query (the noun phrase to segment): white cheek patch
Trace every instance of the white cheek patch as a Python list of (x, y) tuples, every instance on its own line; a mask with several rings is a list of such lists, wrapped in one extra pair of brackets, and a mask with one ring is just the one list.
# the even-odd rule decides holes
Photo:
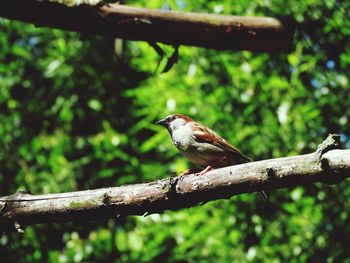
[(170, 125), (171, 130), (174, 131), (178, 129), (179, 128), (180, 128), (186, 124), (185, 120), (181, 119), (177, 119), (173, 121), (172, 121)]

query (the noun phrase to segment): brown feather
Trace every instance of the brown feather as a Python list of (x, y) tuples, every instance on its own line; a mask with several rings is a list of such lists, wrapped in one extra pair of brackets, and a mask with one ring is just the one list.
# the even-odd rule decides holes
[(199, 141), (205, 142), (216, 146), (226, 151), (230, 152), (235, 159), (235, 163), (243, 163), (251, 161), (248, 157), (244, 155), (227, 141), (220, 136), (209, 128), (201, 124), (193, 121), (191, 126), (194, 132), (195, 137), (196, 135), (196, 140)]
[(189, 117), (183, 114), (173, 114), (175, 115), (171, 115), (177, 118), (181, 118), (185, 120), (187, 122), (192, 122), (193, 120)]

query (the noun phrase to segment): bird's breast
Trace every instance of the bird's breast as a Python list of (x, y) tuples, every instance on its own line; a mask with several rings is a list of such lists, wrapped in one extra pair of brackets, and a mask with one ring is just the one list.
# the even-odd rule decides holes
[(181, 151), (185, 151), (188, 150), (193, 142), (193, 134), (192, 130), (188, 127), (184, 127), (186, 126), (183, 127), (176, 130), (172, 132), (172, 141), (175, 146)]

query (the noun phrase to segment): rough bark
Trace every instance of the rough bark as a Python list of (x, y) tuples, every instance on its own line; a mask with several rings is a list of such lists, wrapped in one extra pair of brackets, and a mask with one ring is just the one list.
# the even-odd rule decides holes
[(221, 50), (243, 50), (277, 52), (285, 52), (292, 50), (292, 40), (294, 28), (294, 23), (291, 17), (272, 18), (268, 17), (245, 17), (179, 12), (129, 7), (116, 4), (110, 4), (95, 6), (82, 5), (78, 7), (68, 7), (64, 5), (38, 0), (10, 0), (2, 3), (0, 9), (0, 17), (19, 20), (41, 26), (58, 28), (91, 34), (106, 35), (132, 40), (142, 40), (150, 42), (160, 42), (173, 45), (190, 45)]
[(287, 157), (254, 162), (213, 170), (201, 176), (191, 174), (180, 179), (176, 177), (147, 183), (100, 189), (58, 194), (34, 195), (24, 192), (20, 192), (14, 195), (0, 198), (0, 222), (2, 226), (11, 226), (21, 232), (21, 225), (25, 225), (46, 222), (76, 221), (94, 219), (113, 218), (130, 215), (142, 215), (162, 212), (166, 210), (173, 210), (193, 206), (199, 203), (224, 198), (229, 198), (233, 195), (271, 189), (286, 188), (317, 182), (332, 184), (338, 183), (350, 175), (350, 150), (331, 150), (337, 147), (339, 141), (339, 137), (332, 135), (321, 144), (315, 153), (291, 157)]

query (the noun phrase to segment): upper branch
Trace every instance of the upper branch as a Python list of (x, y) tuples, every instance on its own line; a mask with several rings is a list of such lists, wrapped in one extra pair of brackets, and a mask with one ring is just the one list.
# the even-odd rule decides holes
[(2, 3), (0, 7), (0, 16), (32, 23), (38, 26), (52, 27), (92, 34), (107, 35), (132, 40), (142, 40), (150, 42), (160, 42), (175, 45), (190, 45), (221, 50), (243, 50), (277, 52), (285, 52), (292, 50), (292, 40), (294, 28), (294, 23), (291, 17), (272, 18), (268, 17), (245, 17), (179, 12), (129, 7), (117, 4), (109, 4), (94, 6), (82, 5), (78, 7), (68, 7), (64, 5), (38, 0), (9, 0)]
[(254, 162), (217, 169), (200, 176), (192, 174), (182, 178), (174, 177), (147, 183), (59, 194), (33, 195), (26, 192), (20, 192), (14, 195), (0, 198), (0, 224), (14, 226), (19, 231), (22, 224), (32, 224), (36, 223), (95, 219), (100, 218), (112, 218), (129, 215), (140, 215), (161, 212), (165, 210), (173, 210), (193, 206), (199, 203), (224, 198), (229, 198), (233, 195), (263, 190), (290, 187), (314, 182), (337, 183), (350, 176), (350, 150), (331, 150), (336, 144), (327, 139), (319, 148), (317, 152), (311, 154), (273, 159)]

